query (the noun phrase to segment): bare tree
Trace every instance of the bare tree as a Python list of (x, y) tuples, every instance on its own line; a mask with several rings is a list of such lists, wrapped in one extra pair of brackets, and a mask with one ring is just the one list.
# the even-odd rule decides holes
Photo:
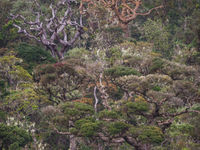
[[(33, 0), (39, 10), (40, 11), (34, 12), (35, 16), (35, 20), (33, 21), (29, 21), (26, 16), (25, 18), (23, 15), (17, 14), (11, 14), (12, 19), (19, 19), (22, 23), (17, 24), (16, 22), (14, 25), (17, 29), (18, 27), (18, 33), (22, 33), (29, 38), (36, 40), (38, 42), (43, 44), (51, 53), (53, 57), (58, 57), (58, 59), (63, 59), (65, 54), (74, 44), (81, 36), (84, 32), (84, 30), (82, 20), (82, 14), (78, 20), (75, 16), (75, 15), (72, 10), (72, 3), (77, 3), (76, 0), (59, 0), (57, 4), (53, 5), (52, 3), (49, 7), (51, 11), (51, 14), (44, 15), (44, 14), (41, 9), (40, 5), (37, 0)], [(64, 11), (63, 15), (59, 15), (62, 14), (63, 9)]]

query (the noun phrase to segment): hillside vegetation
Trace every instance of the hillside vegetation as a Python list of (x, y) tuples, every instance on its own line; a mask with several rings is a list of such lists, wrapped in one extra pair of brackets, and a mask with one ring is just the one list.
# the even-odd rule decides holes
[(196, 150), (200, 149), (200, 66), (200, 0), (106, 0), (7, 0), (0, 0), (0, 150), (7, 150)]

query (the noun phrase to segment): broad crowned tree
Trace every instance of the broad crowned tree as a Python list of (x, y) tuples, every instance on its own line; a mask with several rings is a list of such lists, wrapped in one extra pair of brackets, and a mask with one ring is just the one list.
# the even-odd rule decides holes
[(152, 8), (148, 10), (145, 9), (142, 4), (142, 0), (81, 0), (80, 10), (83, 15), (89, 9), (93, 7), (93, 8), (99, 5), (104, 7), (105, 8), (111, 10), (109, 11), (113, 13), (112, 18), (114, 19), (116, 18), (118, 22), (118, 25), (124, 30), (126, 38), (127, 37), (129, 36), (128, 32), (128, 24), (133, 20), (135, 20), (137, 16), (146, 16), (150, 14), (153, 10), (155, 10), (159, 9), (163, 7), (162, 5), (155, 7)]
[[(120, 49), (133, 50), (126, 55), (120, 63), (117, 59), (111, 66), (105, 64), (103, 68), (98, 62), (93, 62), (93, 67), (89, 67), (92, 63), (86, 65), (88, 77), (97, 78), (92, 80), (93, 83), (85, 85), (84, 92), (90, 92), (87, 96), (87, 98), (93, 99), (93, 103), (89, 103), (81, 99), (74, 101), (64, 101), (56, 106), (49, 106), (42, 109), (43, 118), (49, 125), (53, 132), (59, 134), (68, 136), (70, 143), (70, 149), (74, 150), (79, 148), (80, 144), (83, 143), (93, 149), (105, 149), (109, 147), (117, 149), (115, 146), (119, 147), (124, 144), (130, 149), (143, 150), (149, 150), (162, 147), (174, 148), (168, 143), (174, 143), (171, 139), (175, 131), (180, 132), (189, 133), (193, 126), (183, 121), (183, 116), (194, 115), (199, 115), (199, 78), (199, 71), (193, 67), (169, 61), (157, 56), (152, 56), (152, 53), (146, 49), (144, 53), (144, 43), (136, 45), (132, 43), (124, 43), (119, 46)], [(185, 141), (182, 139), (177, 139), (174, 137), (177, 141)], [(93, 89), (91, 91), (87, 91), (88, 87)], [(179, 138), (184, 134), (179, 132)], [(191, 139), (191, 137), (187, 136), (187, 139)], [(187, 130), (181, 130), (185, 127)], [(107, 57), (106, 61), (110, 61)], [(90, 69), (95, 68), (95, 71)], [(137, 48), (141, 45), (140, 49)]]
[(72, 60), (68, 59), (70, 60), (60, 62), (53, 64), (45, 64), (37, 66), (34, 72), (34, 78), (36, 82), (37, 82), (39, 87), (47, 92), (49, 96), (49, 100), (56, 104), (58, 104), (61, 102), (67, 101), (75, 99), (80, 96), (81, 92), (80, 91), (83, 86), (83, 85), (88, 84), (89, 81), (86, 79), (89, 77), (87, 77), (85, 69), (83, 67), (84, 65), (79, 61), (81, 60)]

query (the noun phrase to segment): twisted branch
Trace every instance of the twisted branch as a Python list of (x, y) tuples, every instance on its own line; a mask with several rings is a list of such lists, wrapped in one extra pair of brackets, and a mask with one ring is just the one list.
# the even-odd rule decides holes
[[(51, 17), (44, 20), (41, 19), (41, 16), (44, 16), (41, 10), (39, 3), (35, 0), (34, 1), (34, 2), (40, 11), (33, 13), (36, 15), (34, 21), (27, 21), (27, 18), (22, 15), (18, 14), (15, 15), (11, 14), (12, 19), (15, 20), (19, 20), (23, 22), (24, 23), (14, 24), (14, 27), (18, 28), (18, 33), (22, 33), (26, 36), (35, 40), (38, 42), (42, 43), (47, 49), (51, 51), (52, 56), (56, 57), (56, 56), (60, 59), (64, 58), (64, 53), (66, 53), (74, 44), (84, 32), (83, 28), (82, 17), (81, 15), (80, 18), (80, 23), (75, 22), (77, 21), (71, 21), (76, 19), (71, 17), (73, 17), (72, 13), (71, 2), (77, 2), (74, 0), (61, 0), (54, 6), (52, 3), (49, 7), (51, 11)], [(73, 36), (68, 37), (66, 32), (67, 28), (65, 27), (69, 26), (76, 29), (75, 33), (71, 35)], [(58, 11), (62, 9), (66, 9), (63, 16), (61, 17), (58, 16)]]

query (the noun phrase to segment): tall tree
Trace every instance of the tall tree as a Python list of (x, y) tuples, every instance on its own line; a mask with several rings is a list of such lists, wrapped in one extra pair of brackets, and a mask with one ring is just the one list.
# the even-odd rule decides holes
[(144, 16), (148, 15), (154, 10), (156, 10), (163, 7), (162, 5), (155, 7), (152, 8), (146, 11), (143, 7), (143, 9), (141, 9), (142, 4), (142, 0), (97, 0), (93, 1), (89, 0), (82, 0), (81, 2), (80, 9), (81, 13), (84, 13), (85, 11), (85, 7), (84, 9), (85, 4), (87, 4), (89, 8), (92, 4), (93, 5), (95, 6), (99, 4), (104, 6), (103, 7), (107, 8), (113, 12), (114, 14), (114, 19), (115, 17), (118, 21), (118, 25), (124, 30), (125, 34), (126, 38), (127, 37), (129, 36), (128, 31), (128, 25), (131, 21), (136, 19), (137, 16)]
[[(108, 149), (109, 146), (113, 148), (113, 144), (118, 146), (126, 144), (137, 150), (147, 150), (162, 148), (172, 148), (171, 143), (175, 142), (171, 140), (173, 135), (169, 135), (176, 130), (180, 131), (186, 127), (188, 131), (192, 128), (190, 124), (185, 124), (181, 118), (185, 115), (191, 114), (198, 116), (199, 112), (197, 108), (199, 107), (199, 78), (199, 71), (192, 66), (188, 66), (163, 59), (157, 56), (147, 49), (144, 50), (145, 43), (138, 43), (135, 45), (127, 42), (120, 45), (120, 49), (127, 49), (128, 53), (125, 57), (121, 56), (122, 62), (112, 60), (112, 66), (105, 63), (110, 61), (111, 57), (114, 57), (114, 53), (107, 56), (102, 51), (100, 56), (99, 51), (96, 57), (100, 60), (93, 63), (90, 59), (82, 68), (78, 67), (79, 72), (84, 70), (87, 77), (91, 78), (89, 84), (81, 85), (84, 90), (84, 97), (92, 99), (94, 103), (87, 103), (84, 99), (72, 100), (70, 103), (68, 99), (63, 100), (57, 105), (45, 107), (42, 111), (44, 120), (49, 124), (49, 129), (58, 134), (69, 136), (70, 146), (70, 150), (76, 150), (82, 141), (87, 146), (93, 147), (90, 149)], [(46, 82), (48, 85), (52, 81), (53, 85), (60, 78), (65, 85), (71, 85), (61, 78), (70, 73), (64, 69), (66, 72), (62, 75), (56, 74), (56, 80), (50, 76), (51, 80)], [(46, 76), (43, 72), (39, 72), (39, 82), (42, 83)], [(62, 73), (59, 68), (57, 66), (57, 72)], [(70, 77), (71, 81), (79, 81)], [(178, 133), (180, 138), (184, 133)], [(81, 83), (74, 82), (76, 86)], [(101, 55), (104, 55), (104, 58), (100, 59)], [(62, 67), (67, 66), (66, 62)], [(63, 94), (57, 94), (59, 97)], [(50, 72), (46, 70), (48, 75)], [(57, 87), (51, 89), (59, 89)], [(177, 137), (177, 141), (181, 141)], [(65, 89), (70, 89), (69, 86)], [(185, 148), (183, 146), (179, 149)], [(55, 69), (50, 69), (54, 71)]]
[[(76, 14), (73, 11), (73, 4), (77, 2), (74, 0), (59, 0), (56, 4), (52, 5), (51, 3), (49, 7), (51, 11), (49, 13), (45, 14), (37, 0), (34, 0), (34, 2), (37, 7), (32, 10), (35, 15), (35, 16), (31, 17), (33, 16), (26, 17), (22, 15), (18, 14), (11, 14), (12, 18), (13, 19), (17, 21), (14, 25), (17, 29), (18, 27), (18, 32), (21, 33), (25, 34), (28, 38), (34, 39), (40, 43), (42, 43), (51, 53), (53, 57), (58, 57), (58, 59), (63, 59), (65, 54), (74, 44), (81, 36), (84, 32), (84, 29), (82, 21), (82, 17), (83, 16), (79, 15), (80, 19), (75, 18)], [(29, 21), (28, 18), (33, 18), (36, 20), (32, 21)]]

